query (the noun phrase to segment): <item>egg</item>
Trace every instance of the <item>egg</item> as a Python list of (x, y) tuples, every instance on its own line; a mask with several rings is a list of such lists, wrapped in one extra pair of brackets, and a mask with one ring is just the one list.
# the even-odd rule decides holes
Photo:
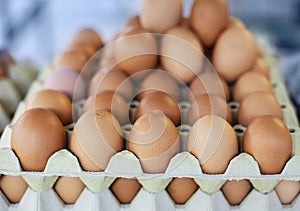
[(175, 126), (179, 126), (181, 123), (181, 113), (178, 105), (175, 99), (163, 92), (157, 91), (149, 94), (143, 98), (140, 102), (135, 114), (135, 121), (142, 116), (151, 112), (152, 111), (158, 110), (164, 113), (175, 125)]
[(103, 42), (101, 36), (93, 29), (89, 28), (86, 28), (79, 30), (74, 36), (71, 41), (71, 43), (89, 44), (95, 46), (95, 48), (99, 49), (103, 46)]
[(176, 204), (185, 204), (191, 197), (199, 188), (198, 186), (192, 178), (173, 178), (173, 179), (169, 184), (166, 189), (170, 196)]
[(72, 69), (66, 68), (61, 68), (51, 72), (50, 73), (46, 78), (43, 84), (43, 89), (48, 89), (60, 91), (67, 95), (68, 97), (74, 101), (77, 101), (82, 99), (85, 98), (86, 93), (86, 82), (84, 78), (80, 75), (79, 76), (78, 72)]
[(70, 145), (70, 150), (78, 159), (81, 166), (83, 170), (88, 171), (103, 171), (107, 166), (111, 157), (118, 152), (124, 149), (124, 142), (120, 125), (113, 115), (107, 110), (96, 110), (94, 111), (88, 111), (83, 114), (79, 119), (75, 125), (71, 138)]
[(292, 203), (299, 193), (300, 189), (300, 182), (298, 181), (282, 180), (276, 185), (275, 190), (277, 195), (279, 199), (282, 204), (288, 204)]
[(233, 100), (237, 102), (238, 102), (242, 101), (245, 97), (255, 92), (260, 91), (264, 91), (273, 94), (273, 88), (271, 82), (261, 73), (253, 71), (249, 71), (240, 76), (237, 80), (233, 88)]
[(2, 175), (0, 178), (0, 188), (2, 192), (11, 203), (15, 204), (20, 202), (28, 187), (28, 185), (25, 181), (22, 176), (18, 176)]
[(19, 159), (22, 169), (26, 171), (43, 171), (45, 168), (48, 160), (51, 155), (60, 150), (66, 148), (66, 135), (62, 124), (58, 117), (51, 111), (47, 109), (39, 108), (36, 108), (25, 111), (23, 114), (17, 121), (13, 127), (12, 131), (11, 142), (11, 147)]
[(230, 97), (230, 91), (228, 86), (226, 82), (214, 72), (207, 71), (203, 71), (205, 72), (202, 72), (193, 79), (189, 86), (189, 92), (190, 90), (189, 96), (189, 100), (192, 101), (196, 97), (207, 93), (208, 94), (212, 94), (217, 95), (224, 99), (226, 99), (226, 101), (229, 101)]
[(7, 72), (10, 66), (16, 64), (16, 61), (15, 60), (11, 55), (6, 49), (0, 49), (0, 67), (1, 67)]
[(54, 186), (55, 187), (53, 187), (57, 194), (62, 200), (65, 204), (74, 204), (80, 196), (85, 187), (85, 186), (79, 177), (59, 177)]
[(165, 70), (171, 73), (184, 83), (188, 83), (200, 72), (202, 68), (204, 55), (203, 54), (203, 48), (197, 37), (194, 32), (189, 29), (185, 27), (176, 27), (167, 31), (164, 36), (162, 36), (161, 40), (160, 55), (160, 59), (161, 63)]
[(229, 17), (229, 13), (227, 4), (227, 0), (195, 0), (192, 7), (190, 17), (190, 24), (193, 29), (197, 34), (204, 45), (208, 47), (212, 46), (215, 42), (218, 37), (221, 33), (226, 27), (228, 22)]
[(75, 70), (79, 72), (81, 72), (85, 64), (87, 63), (88, 59), (87, 55), (84, 52), (80, 51), (68, 51), (66, 52), (65, 52), (61, 55), (55, 60), (53, 65), (53, 69), (66, 68), (74, 69)]
[(49, 109), (57, 115), (63, 124), (64, 126), (73, 122), (72, 113), (72, 104), (70, 100), (66, 95), (61, 92), (54, 90), (41, 90), (37, 92), (26, 102), (26, 110), (34, 108), (42, 108)]
[(246, 27), (243, 22), (239, 19), (235, 17), (231, 17), (228, 24), (228, 27), (235, 27), (243, 29), (246, 29)]
[(106, 71), (101, 71), (104, 69), (100, 69), (94, 76), (91, 81), (89, 88), (89, 95), (96, 95), (96, 94), (107, 90), (116, 92), (124, 97), (125, 100), (128, 101), (132, 100), (134, 96), (134, 89), (132, 81), (123, 71), (117, 69), (113, 69), (109, 71), (105, 72)]
[(123, 97), (116, 93), (112, 91), (105, 91), (98, 93), (96, 96), (92, 95), (85, 101), (82, 111), (82, 113), (92, 110), (104, 109), (109, 111), (114, 115), (121, 125), (124, 125), (129, 122), (129, 106), (127, 102), (125, 101)]
[(90, 58), (97, 52), (97, 48), (91, 44), (83, 43), (75, 43), (73, 44), (74, 43), (70, 44), (66, 49), (66, 52), (77, 52), (85, 54), (86, 58)]
[(110, 188), (113, 194), (114, 194), (121, 204), (127, 204), (131, 203), (141, 188), (141, 184), (139, 183), (137, 179), (118, 178), (117, 178), (111, 186)]
[(138, 99), (141, 100), (141, 99), (154, 91), (161, 91), (169, 95), (178, 101), (180, 101), (181, 97), (180, 88), (179, 90), (179, 85), (173, 75), (172, 75), (165, 71), (159, 70), (155, 71), (151, 71), (153, 72), (147, 76), (142, 82), (140, 86), (139, 91)]
[(257, 162), (259, 166), (261, 174), (279, 174), (282, 170), (292, 154), (292, 139), (289, 130), (285, 124), (281, 119), (269, 115), (265, 115), (256, 118), (249, 124), (245, 132), (243, 139), (243, 151), (253, 156), (253, 157)]
[(173, 122), (165, 115), (160, 111), (153, 111), (140, 117), (134, 124), (132, 129), (130, 133), (128, 145), (128, 150), (134, 153), (140, 161), (140, 162), (145, 173), (161, 173), (165, 172), (170, 160), (174, 155), (180, 151), (180, 145), (179, 136), (176, 128)]
[(133, 75), (141, 71), (151, 69), (156, 67), (158, 60), (158, 49), (157, 42), (154, 36), (146, 30), (142, 29), (137, 29), (139, 30), (134, 30), (127, 33), (123, 35), (112, 44), (112, 48), (114, 49), (115, 58), (117, 67), (125, 72), (129, 75)]
[(189, 20), (190, 22), (189, 17), (182, 17), (180, 23), (179, 24), (180, 26), (190, 28), (189, 22)]
[(162, 1), (158, 0), (143, 0), (141, 9), (140, 14), (140, 20), (142, 27), (153, 32), (158, 33), (162, 33), (171, 28), (175, 26), (180, 22), (182, 13), (182, 0), (166, 0)]
[(265, 59), (261, 57), (257, 57), (254, 62), (254, 63), (251, 68), (250, 71), (258, 72), (263, 74), (264, 75), (269, 79), (270, 77), (270, 72), (269, 67)]
[(0, 79), (1, 79), (6, 77), (6, 72), (4, 68), (5, 67), (0, 66)]
[(242, 180), (229, 180), (222, 186), (221, 190), (224, 196), (231, 205), (239, 205), (245, 198), (250, 192), (252, 190), (252, 186), (249, 180), (244, 179)]
[[(135, 30), (142, 29), (142, 27), (140, 21), (140, 17), (141, 16), (137, 15), (129, 19), (123, 27), (121, 31), (121, 34), (125, 34), (131, 31)], [(115, 40), (117, 39), (112, 39)]]
[(283, 113), (281, 109), (281, 107), (279, 103), (276, 99), (274, 95), (267, 92), (262, 91), (258, 91), (249, 95), (242, 100), (238, 109), (237, 115), (237, 119), (238, 123), (243, 125), (244, 126), (248, 126), (252, 120), (256, 117), (264, 115), (271, 115), (282, 119), (283, 117)]
[(224, 31), (220, 36), (217, 41), (214, 48), (212, 58), (212, 62), (218, 73), (228, 82), (232, 82), (236, 80), (241, 74), (249, 70), (254, 62), (256, 55), (256, 45), (255, 40), (252, 34), (247, 30), (234, 27), (230, 27)]
[(187, 116), (187, 122), (189, 125), (193, 125), (197, 120), (206, 115), (217, 115), (221, 117), (226, 120), (230, 125), (232, 121), (232, 113), (230, 108), (226, 101), (220, 97), (216, 95), (210, 94), (202, 94), (204, 95), (197, 96), (191, 105), (188, 111)]
[(190, 131), (188, 138), (187, 147), (188, 151), (192, 153), (200, 162), (201, 167), (203, 172), (210, 174), (221, 174), (225, 172), (231, 159), (238, 154), (238, 142), (237, 137), (233, 129), (227, 121), (220, 117), (215, 115), (206, 115), (195, 122)]

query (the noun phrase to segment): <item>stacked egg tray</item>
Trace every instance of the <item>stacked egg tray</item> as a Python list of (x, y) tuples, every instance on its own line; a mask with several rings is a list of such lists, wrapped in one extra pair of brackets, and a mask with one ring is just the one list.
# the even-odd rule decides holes
[[(95, 210), (213, 210), (274, 210), (300, 210), (300, 195), (290, 205), (281, 205), (274, 188), (280, 180), (300, 180), (300, 131), (297, 117), (275, 60), (272, 55), (265, 56), (271, 67), (271, 81), (273, 85), (275, 95), (282, 107), (284, 121), (290, 130), (293, 141), (293, 156), (286, 164), (282, 172), (275, 175), (262, 175), (256, 161), (248, 154), (242, 152), (232, 160), (224, 174), (211, 175), (203, 173), (198, 161), (193, 155), (186, 151), (186, 143), (190, 128), (187, 124), (178, 128), (181, 142), (181, 152), (172, 158), (165, 173), (161, 174), (148, 174), (143, 172), (140, 162), (133, 153), (125, 149), (113, 156), (104, 172), (86, 172), (82, 170), (76, 157), (66, 149), (58, 151), (50, 157), (44, 172), (28, 172), (22, 171), (18, 158), (10, 148), (10, 141), (13, 124), (25, 110), (26, 100), (36, 92), (42, 88), (43, 81), (49, 70), (41, 71), (37, 79), (32, 84), (24, 100), (19, 105), (12, 121), (5, 129), (0, 142), (0, 173), (6, 175), (22, 175), (29, 186), (19, 204), (11, 204), (0, 191), (0, 210), (7, 211), (17, 210), (40, 211)], [(65, 205), (52, 188), (59, 176), (71, 176), (80, 177), (86, 187), (74, 205)], [(183, 206), (175, 204), (165, 189), (174, 177), (189, 177), (194, 179), (199, 188)], [(130, 204), (120, 204), (109, 188), (117, 177), (130, 178), (137, 178), (143, 186)], [(239, 206), (230, 206), (220, 190), (225, 181), (234, 180), (249, 179), (253, 186), (252, 190)], [(234, 125), (241, 149), (242, 138), (246, 128), (240, 125)], [(189, 105), (188, 101), (179, 102), (184, 121)], [(229, 102), (232, 110), (234, 123), (236, 123), (236, 115), (239, 104), (235, 102)], [(79, 101), (74, 106), (75, 118), (78, 118), (84, 101)], [(128, 124), (122, 127), (125, 138), (128, 138), (132, 125)], [(65, 129), (69, 139), (72, 133), (73, 125), (67, 125)], [(130, 110), (132, 116), (139, 102), (133, 100)], [(182, 89), (183, 95), (186, 90)]]
[(2, 133), (5, 127), (11, 120), (11, 116), (16, 110), (19, 103), (26, 94), (27, 91), (36, 77), (37, 71), (30, 62), (24, 61), (17, 64), (11, 65), (9, 68), (9, 77), (4, 78), (0, 79), (0, 134)]

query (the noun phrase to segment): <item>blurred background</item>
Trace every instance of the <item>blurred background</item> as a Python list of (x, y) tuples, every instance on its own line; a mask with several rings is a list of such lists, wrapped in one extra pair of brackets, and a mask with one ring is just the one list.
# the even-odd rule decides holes
[[(103, 36), (106, 41), (123, 25), (128, 18), (138, 13), (141, 4), (141, 0), (132, 0), (128, 1), (120, 0), (78, 0), (74, 1), (70, 0), (58, 1), (60, 0), (0, 0), (0, 48), (5, 48), (9, 50), (16, 60), (28, 59), (40, 68), (47, 66), (55, 54), (59, 53), (67, 44), (73, 34), (82, 27), (91, 27), (95, 29)], [(300, 60), (300, 0), (232, 0), (228, 0), (232, 16), (238, 17), (245, 22), (250, 29), (261, 39), (267, 40), (275, 47), (278, 54), (282, 72), (286, 80), (295, 101), (300, 105)], [(184, 15), (188, 15), (193, 0), (184, 0), (185, 8)]]

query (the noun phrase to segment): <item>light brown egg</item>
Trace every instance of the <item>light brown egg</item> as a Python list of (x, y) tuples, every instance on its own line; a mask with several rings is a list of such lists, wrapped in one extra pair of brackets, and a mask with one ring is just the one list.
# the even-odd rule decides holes
[(140, 71), (151, 69), (155, 68), (157, 64), (158, 60), (158, 55), (157, 57), (158, 49), (157, 42), (154, 36), (147, 31), (148, 30), (140, 29), (138, 30), (134, 30), (127, 33), (123, 35), (118, 39), (114, 42), (113, 47), (114, 50), (116, 63), (118, 68), (124, 71), (129, 75), (132, 75)]
[(221, 190), (224, 196), (227, 200), (229, 204), (234, 205), (239, 205), (245, 198), (250, 192), (252, 190), (252, 186), (249, 180), (244, 179), (242, 180), (229, 180), (222, 186)]
[(243, 125), (244, 126), (248, 126), (253, 119), (259, 116), (266, 115), (271, 115), (278, 118), (283, 118), (283, 113), (280, 105), (274, 96), (274, 95), (267, 92), (262, 91), (258, 91), (249, 95), (242, 100), (239, 107), (237, 115), (237, 119), (238, 123)]
[[(203, 48), (197, 37), (194, 32), (185, 27), (176, 27), (167, 31), (161, 40), (161, 58), (160, 56), (161, 63), (165, 70), (173, 74), (180, 80), (185, 83), (189, 83), (201, 70), (203, 63), (204, 54), (203, 53)], [(179, 49), (181, 50), (174, 50)]]
[(79, 177), (59, 177), (54, 186), (54, 189), (59, 197), (60, 197), (65, 204), (74, 204), (80, 196), (85, 187), (85, 186)]
[(158, 110), (164, 113), (167, 117), (171, 119), (171, 121), (176, 125), (174, 126), (179, 126), (181, 123), (181, 113), (178, 105), (176, 101), (172, 97), (165, 93), (163, 92), (157, 91), (149, 94), (143, 98), (140, 102), (135, 115), (135, 121), (142, 116), (156, 110)]
[(198, 35), (201, 41), (204, 45), (209, 47), (213, 45), (221, 33), (227, 26), (229, 17), (229, 13), (227, 4), (227, 0), (198, 0), (194, 2), (191, 10), (190, 19), (190, 25)]
[(50, 156), (56, 152), (66, 147), (66, 135), (62, 124), (58, 117), (51, 111), (47, 109), (37, 108), (36, 108), (25, 111), (23, 114), (18, 120), (13, 127), (12, 132), (11, 143), (11, 147), (19, 159), (21, 165), (23, 170), (28, 171), (43, 171), (45, 167)]
[(243, 151), (253, 156), (259, 166), (261, 174), (279, 174), (282, 170), (292, 154), (292, 139), (288, 129), (284, 122), (280, 119), (269, 115), (258, 117), (251, 121), (245, 132), (243, 139)]
[(224, 99), (226, 99), (226, 101), (229, 101), (230, 97), (230, 93), (229, 88), (226, 82), (220, 77), (217, 74), (204, 71), (204, 72), (199, 74), (198, 76), (193, 79), (189, 87), (189, 92), (190, 90), (189, 96), (189, 100), (193, 102), (193, 98), (207, 93), (208, 94), (212, 94), (217, 95)]
[[(123, 34), (125, 34), (131, 31), (135, 30), (142, 29), (141, 22), (140, 24), (140, 19), (139, 15), (136, 15), (129, 19), (123, 27), (120, 33)], [(120, 35), (119, 33), (118, 38)], [(115, 40), (117, 39), (112, 39)]]
[(228, 82), (232, 82), (236, 80), (241, 74), (249, 70), (254, 62), (256, 55), (256, 44), (253, 35), (247, 30), (234, 27), (230, 27), (223, 32), (218, 39), (214, 48), (212, 58), (212, 62), (218, 73)]
[(90, 44), (86, 43), (73, 43), (71, 44), (66, 48), (66, 52), (71, 52), (73, 51), (83, 53), (85, 54), (87, 58), (89, 58), (93, 56), (97, 51), (97, 48), (94, 46)]
[(153, 32), (158, 33), (162, 33), (173, 27), (179, 23), (181, 18), (182, 12), (182, 0), (163, 0), (165, 1), (157, 0), (143, 0), (142, 6), (140, 14), (140, 20), (142, 27)]
[(94, 46), (95, 48), (99, 49), (103, 46), (103, 42), (102, 39), (98, 33), (94, 30), (89, 28), (84, 28), (86, 29), (82, 29), (77, 32), (72, 39), (71, 43), (77, 43), (90, 44)]
[(283, 180), (276, 185), (275, 190), (278, 197), (282, 204), (288, 204), (292, 203), (299, 193), (300, 189), (300, 183), (299, 181), (295, 181)]
[(111, 157), (118, 152), (124, 149), (124, 145), (125, 143), (122, 136), (121, 128), (118, 122), (115, 118), (109, 111), (105, 110), (98, 110), (94, 111), (88, 111), (81, 116), (75, 125), (71, 138), (70, 145), (70, 149), (73, 154), (77, 157), (83, 170), (88, 171), (103, 171), (106, 167)]
[(221, 174), (225, 172), (231, 159), (238, 154), (238, 141), (234, 130), (227, 121), (222, 118), (218, 116), (212, 115), (206, 115), (195, 122), (190, 131), (188, 139), (187, 146), (188, 151), (192, 153), (200, 162), (201, 167), (203, 172), (210, 174)]
[(139, 118), (134, 124), (130, 134), (128, 145), (128, 149), (136, 155), (139, 159), (141, 163), (143, 169), (145, 173), (161, 173), (165, 172), (170, 160), (174, 155), (180, 151), (180, 145), (179, 136), (175, 126), (172, 121), (161, 112), (159, 111), (153, 111)]
[(88, 58), (84, 52), (74, 51), (69, 51), (65, 52), (61, 55), (55, 60), (53, 65), (53, 69), (64, 68), (70, 68), (75, 70), (79, 72), (81, 72), (84, 66), (88, 60)]
[(170, 196), (176, 204), (185, 204), (199, 188), (199, 187), (192, 178), (174, 178), (171, 182), (166, 189)]
[(117, 69), (113, 69), (107, 72), (103, 72), (101, 68), (94, 76), (90, 84), (89, 91), (89, 96), (94, 95), (101, 92), (109, 90), (114, 91), (120, 94), (127, 101), (132, 100), (134, 92), (134, 88), (131, 79), (122, 71)]
[(264, 91), (273, 94), (273, 90), (271, 82), (261, 73), (253, 71), (249, 71), (240, 76), (237, 80), (234, 86), (233, 91), (233, 100), (237, 102), (241, 101), (246, 97), (251, 94), (258, 91)]
[(228, 23), (228, 27), (236, 27), (242, 29), (246, 29), (246, 27), (243, 22), (239, 19), (235, 17), (231, 17)]
[(49, 109), (53, 112), (60, 118), (60, 119), (64, 126), (73, 122), (72, 115), (72, 104), (70, 100), (64, 93), (54, 90), (41, 90), (37, 92), (27, 101), (26, 106), (26, 110), (34, 108), (42, 108)]
[(259, 72), (266, 76), (269, 80), (270, 76), (270, 72), (269, 67), (266, 61), (263, 57), (257, 57), (255, 60), (254, 64), (253, 64), (251, 69), (250, 70), (250, 71)]
[(111, 186), (110, 188), (113, 193), (122, 205), (123, 204), (127, 204), (131, 203), (131, 202), (137, 194), (141, 188), (141, 184), (139, 183), (137, 179), (118, 178), (117, 178)]
[(28, 187), (28, 185), (25, 181), (22, 176), (18, 176), (2, 175), (0, 179), (0, 188), (2, 192), (11, 203), (16, 204), (14, 203), (19, 203), (21, 200)]
[(154, 91), (161, 91), (171, 96), (178, 101), (180, 101), (181, 97), (180, 88), (179, 90), (179, 85), (176, 80), (172, 75), (167, 72), (163, 71), (154, 71), (146, 77), (142, 82), (140, 86), (139, 91), (138, 99), (141, 100), (141, 99)]
[(187, 122), (189, 125), (193, 125), (197, 120), (206, 115), (216, 115), (221, 117), (226, 120), (230, 125), (232, 121), (232, 113), (230, 108), (226, 101), (220, 97), (216, 95), (210, 94), (202, 94), (204, 95), (197, 96), (193, 102), (192, 103), (188, 111), (187, 116)]
[(116, 93), (112, 91), (105, 91), (98, 93), (96, 96), (92, 95), (85, 101), (82, 111), (82, 113), (92, 110), (104, 109), (109, 111), (114, 115), (121, 125), (123, 125), (129, 122), (129, 106), (126, 102), (123, 97)]

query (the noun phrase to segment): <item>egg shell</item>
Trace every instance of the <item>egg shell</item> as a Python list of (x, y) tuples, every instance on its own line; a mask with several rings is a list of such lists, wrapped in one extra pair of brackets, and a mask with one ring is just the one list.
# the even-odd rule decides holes
[(125, 204), (129, 204), (135, 197), (141, 188), (141, 184), (139, 183), (137, 179), (118, 178), (117, 178), (111, 186), (110, 188), (113, 193), (119, 201), (120, 203)]
[(269, 115), (265, 115), (256, 118), (250, 123), (245, 132), (243, 139), (243, 151), (253, 156), (259, 166), (261, 174), (279, 174), (282, 170), (287, 162), (290, 158), (292, 154), (292, 139), (289, 130), (285, 124), (281, 119)]
[(238, 142), (237, 137), (233, 129), (227, 121), (222, 118), (218, 116), (212, 115), (206, 115), (195, 122), (190, 131), (188, 138), (187, 146), (187, 150), (193, 154), (200, 162), (201, 167), (203, 171), (208, 174), (220, 174), (225, 172), (231, 159), (238, 154)]
[(120, 125), (113, 115), (107, 110), (96, 110), (94, 111), (88, 111), (81, 116), (75, 125), (71, 138), (70, 145), (70, 149), (73, 154), (75, 154), (78, 159), (83, 170), (90, 171), (103, 171), (106, 167), (111, 157), (118, 152), (124, 149), (124, 142)]
[(258, 91), (251, 94), (250, 94), (242, 100), (239, 106), (237, 114), (237, 119), (238, 123), (244, 126), (248, 126), (253, 119), (260, 116), (265, 115), (271, 115), (275, 117), (277, 117), (281, 119), (283, 118), (283, 113), (281, 107), (279, 103), (274, 96), (274, 95), (267, 92), (262, 91)]
[(228, 27), (234, 27), (242, 29), (246, 29), (246, 27), (243, 22), (239, 19), (235, 17), (231, 17), (229, 20), (228, 25)]
[(47, 109), (37, 108), (36, 108), (25, 111), (23, 114), (18, 120), (13, 127), (11, 139), (11, 147), (19, 159), (21, 165), (23, 170), (28, 171), (43, 171), (45, 167), (50, 156), (56, 152), (62, 149), (66, 148), (66, 135), (62, 124), (58, 117), (51, 111)]
[(259, 91), (264, 91), (273, 94), (273, 88), (271, 82), (262, 73), (254, 71), (250, 71), (241, 75), (237, 80), (233, 88), (233, 100), (237, 102), (241, 102), (244, 98), (252, 93)]
[[(125, 34), (129, 32), (135, 30), (142, 29), (142, 27), (140, 21), (140, 16), (138, 15), (136, 15), (134, 16), (127, 21), (121, 30), (121, 31), (119, 35), (118, 36), (119, 38), (120, 34), (124, 34)], [(112, 39), (115, 40), (117, 39)]]
[(204, 57), (202, 44), (199, 41), (197, 37), (194, 32), (189, 29), (185, 27), (176, 27), (167, 31), (164, 36), (162, 36), (161, 40), (160, 55), (160, 59), (161, 63), (165, 70), (169, 72), (178, 78), (181, 82), (188, 83), (201, 71)]
[(94, 29), (89, 28), (85, 28), (83, 29), (82, 29), (77, 32), (76, 32), (71, 41), (71, 43), (89, 44), (94, 46), (95, 48), (100, 49), (103, 45), (104, 44), (101, 37)]
[(268, 64), (264, 58), (262, 57), (257, 57), (254, 62), (254, 63), (251, 68), (250, 71), (259, 72), (266, 76), (269, 80), (270, 78), (270, 70)]
[(83, 53), (85, 54), (87, 58), (91, 58), (97, 51), (97, 48), (91, 44), (85, 43), (71, 43), (66, 49), (67, 52), (78, 52)]
[(84, 66), (87, 62), (89, 57), (83, 52), (81, 51), (77, 51), (71, 50), (73, 51), (69, 51), (65, 52), (61, 55), (56, 58), (53, 65), (53, 69), (64, 68), (68, 68), (73, 69), (79, 72), (81, 72)]
[(61, 92), (54, 90), (41, 90), (37, 92), (27, 101), (26, 106), (26, 110), (34, 108), (42, 108), (49, 109), (53, 112), (60, 118), (60, 119), (64, 126), (73, 122), (72, 117), (72, 104), (70, 100), (66, 95)]
[(84, 78), (76, 72), (77, 71), (72, 69), (66, 68), (62, 68), (55, 70), (50, 72), (50, 73), (45, 80), (43, 85), (43, 89), (50, 89), (60, 91), (64, 93), (71, 99), (75, 101), (76, 101), (80, 100), (84, 98), (86, 94), (86, 83)]
[(135, 121), (142, 116), (151, 112), (151, 111), (158, 110), (164, 113), (167, 117), (171, 119), (175, 125), (176, 126), (180, 125), (181, 123), (181, 113), (178, 105), (175, 99), (174, 99), (166, 93), (158, 91), (156, 91), (149, 94), (143, 98), (140, 102), (135, 114)]
[(156, 33), (162, 33), (173, 27), (179, 23), (181, 19), (182, 9), (182, 0), (166, 0), (162, 1), (158, 0), (143, 0), (141, 9), (140, 14), (140, 20), (142, 27)]
[(74, 204), (80, 196), (85, 187), (85, 186), (79, 177), (60, 177), (56, 182), (54, 186), (54, 189), (59, 197), (60, 197), (65, 204)]
[(1, 79), (6, 77), (6, 72), (4, 68), (5, 67), (0, 66), (0, 79)]
[(215, 42), (218, 37), (221, 33), (226, 27), (228, 22), (229, 17), (229, 13), (227, 4), (227, 0), (196, 0), (193, 4), (191, 11), (190, 18), (190, 24), (193, 29), (198, 35), (202, 43), (206, 46), (212, 46)]
[(173, 122), (160, 111), (153, 111), (140, 117), (134, 124), (132, 129), (130, 133), (128, 145), (128, 150), (134, 153), (139, 159), (143, 168), (144, 172), (149, 173), (161, 173), (165, 172), (170, 160), (174, 155), (180, 151), (180, 145), (179, 136), (175, 126)]
[(250, 192), (252, 190), (252, 186), (249, 180), (244, 179), (242, 180), (230, 180), (225, 183), (222, 187), (222, 189), (221, 189), (224, 196), (231, 205), (239, 205), (245, 198)]
[(14, 204), (20, 202), (22, 198), (28, 187), (28, 185), (25, 181), (22, 176), (18, 176), (2, 175), (0, 179), (0, 188), (1, 190), (10, 202)]
[(16, 64), (16, 61), (15, 60), (9, 52), (8, 50), (4, 49), (0, 49), (0, 65), (6, 72), (9, 71), (9, 67), (12, 65)]
[(276, 193), (278, 197), (282, 204), (290, 204), (296, 197), (299, 193), (300, 189), (300, 183), (299, 181), (295, 181), (283, 180), (279, 182), (275, 188)]

